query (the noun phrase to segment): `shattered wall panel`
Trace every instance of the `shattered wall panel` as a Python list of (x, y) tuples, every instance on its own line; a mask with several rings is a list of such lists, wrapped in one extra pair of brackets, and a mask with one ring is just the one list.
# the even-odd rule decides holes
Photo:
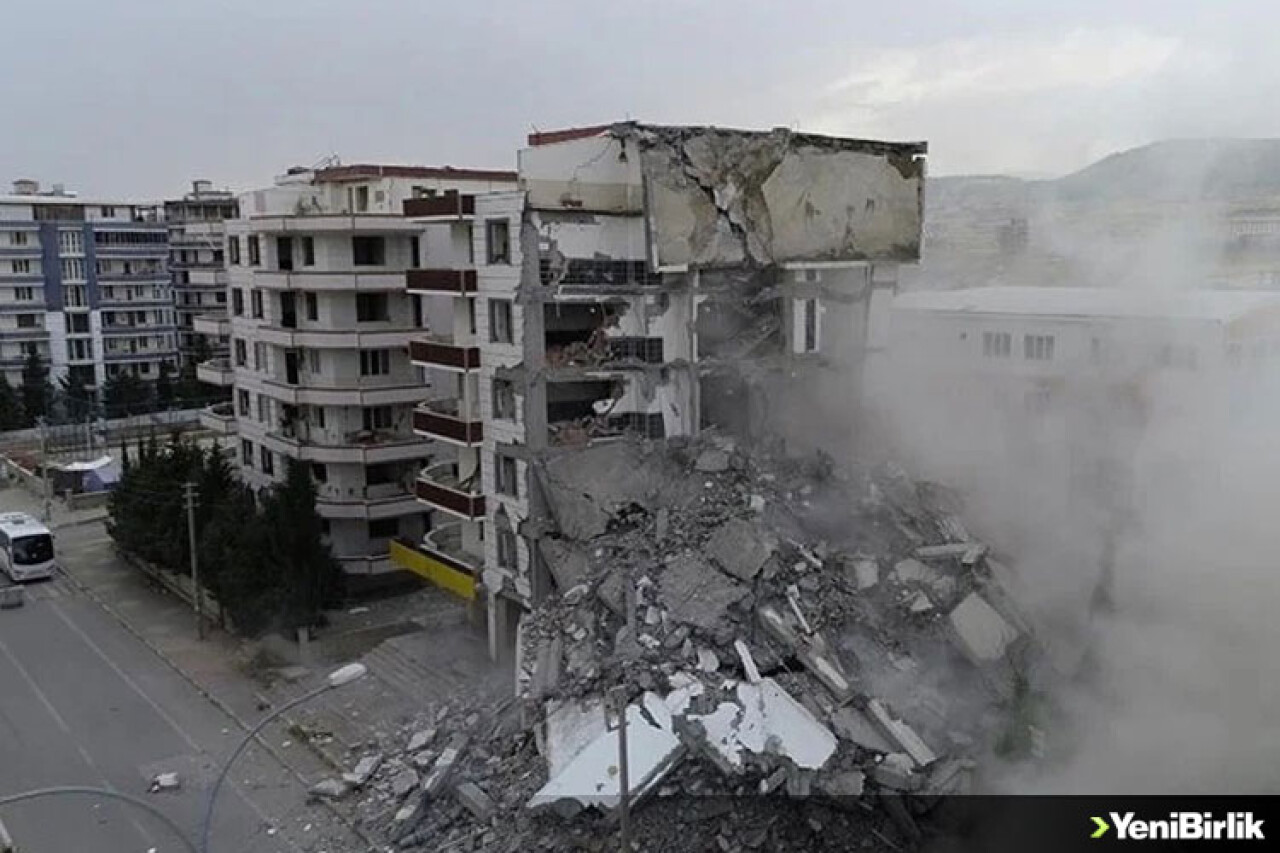
[(634, 135), (641, 151), (641, 168), (645, 185), (652, 262), (659, 267), (715, 267), (809, 261), (918, 260), (923, 213), (924, 145), (920, 143), (893, 144), (795, 134), (785, 130), (757, 133), (709, 128), (626, 126), (616, 132)]

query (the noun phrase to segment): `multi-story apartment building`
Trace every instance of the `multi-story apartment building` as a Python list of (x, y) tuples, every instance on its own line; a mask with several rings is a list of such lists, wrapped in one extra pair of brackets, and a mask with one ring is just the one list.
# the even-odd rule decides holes
[(24, 358), (32, 348), (48, 360), (54, 380), (71, 375), (88, 387), (101, 388), (109, 376), (129, 370), (144, 380), (154, 381), (164, 364), (174, 365), (177, 354), (174, 311), (167, 266), (168, 245), (165, 225), (144, 220), (147, 208), (130, 202), (81, 199), (57, 186), (50, 192), (41, 192), (36, 181), (15, 181), (13, 194), (0, 197), (0, 365), (11, 382), (19, 382)]
[(519, 157), (519, 187), (514, 191), (406, 202), (406, 214), (435, 225), (428, 243), (447, 247), (407, 277), (411, 291), (451, 307), (452, 328), (436, 326), (410, 343), (411, 358), (434, 374), (447, 373), (458, 390), (445, 402), (427, 402), (414, 413), (418, 430), (456, 448), (456, 456), (423, 471), (417, 494), (454, 520), (436, 527), (417, 548), (395, 547), (396, 561), (458, 589), (480, 588), (487, 600), (492, 653), (509, 649), (519, 616), (554, 588), (540, 538), (557, 531), (536, 476), (544, 461), (629, 434), (658, 438), (689, 435), (712, 423), (748, 437), (776, 431), (797, 440), (817, 437), (814, 380), (836, 378), (852, 395), (858, 354), (863, 346), (872, 287), (893, 287), (898, 264), (919, 258), (925, 146), (806, 136), (781, 130), (765, 133), (625, 123), (534, 134)]
[(433, 249), (421, 240), (423, 226), (401, 215), (406, 200), (438, 194), (481, 193), (514, 185), (514, 173), (464, 169), (355, 165), (291, 170), (271, 187), (239, 196), (239, 217), (226, 223), (231, 352), (228, 364), (217, 360), (200, 368), (200, 379), (234, 387), (232, 410), (210, 410), (209, 425), (239, 433), (241, 474), (259, 488), (283, 477), (287, 458), (308, 464), (319, 487), (318, 506), (334, 552), (349, 574), (378, 583), (394, 568), (388, 558), (389, 543), (398, 536), (418, 540), (426, 530), (428, 508), (415, 498), (414, 480), (431, 461), (432, 443), (414, 431), (414, 407), (424, 396), (423, 377), (410, 361), (408, 342), (430, 320), (406, 290), (406, 280)]
[[(192, 183), (192, 191), (180, 199), (166, 200), (163, 206), (164, 220), (169, 229), (170, 256), (169, 260), (178, 328), (178, 345), (183, 364), (188, 364), (198, 351), (198, 340), (203, 335), (213, 357), (229, 355), (229, 342), (226, 334), (227, 278), (224, 254), (225, 220), (236, 217), (238, 207), (234, 196), (229, 190), (214, 190), (210, 181), (198, 180)], [(195, 328), (197, 319), (204, 320), (200, 329)]]

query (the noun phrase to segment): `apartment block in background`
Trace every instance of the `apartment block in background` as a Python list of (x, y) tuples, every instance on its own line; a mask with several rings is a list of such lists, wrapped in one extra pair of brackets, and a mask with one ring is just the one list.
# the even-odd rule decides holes
[(192, 182), (192, 191), (180, 199), (166, 200), (163, 205), (163, 218), (169, 230), (170, 254), (169, 261), (178, 327), (178, 344), (183, 365), (188, 364), (199, 351), (198, 338), (204, 335), (211, 357), (226, 357), (229, 353), (229, 328), (227, 324), (227, 277), (224, 250), (225, 220), (236, 217), (237, 207), (234, 195), (229, 190), (214, 190), (210, 181), (198, 180)]
[[(436, 534), (417, 549), (431, 560), (456, 556), (481, 570), (494, 655), (509, 649), (521, 614), (555, 589), (541, 538), (560, 535), (538, 471), (600, 443), (635, 435), (658, 439), (688, 435), (713, 424), (748, 440), (774, 434), (796, 443), (822, 444), (849, 438), (823, 428), (849, 419), (825, 417), (816, 390), (828, 386), (845, 406), (855, 390), (873, 289), (893, 290), (898, 265), (919, 259), (925, 146), (808, 136), (783, 130), (764, 133), (626, 123), (533, 134), (519, 156), (518, 190), (480, 195), (438, 213), (469, 223), (474, 269), (458, 262), (419, 271), (410, 286), (454, 301), (452, 332), (435, 330), (411, 343), (414, 362), (456, 377), (459, 403), (428, 404), (417, 412), (419, 427), (458, 448), (458, 466), (428, 470), (417, 485), (430, 502), (452, 505), (460, 536)], [(435, 202), (405, 211), (436, 216)]]
[(356, 165), (292, 170), (271, 187), (239, 196), (239, 217), (227, 222), (230, 362), (203, 366), (200, 377), (233, 387), (232, 407), (208, 412), (209, 423), (239, 433), (241, 474), (252, 485), (262, 488), (283, 477), (287, 458), (307, 463), (319, 488), (317, 510), (324, 520), (332, 549), (349, 574), (371, 584), (388, 581), (390, 543), (399, 537), (418, 542), (429, 529), (431, 508), (417, 499), (418, 476), (436, 461), (437, 444), (415, 430), (415, 409), (426, 397), (452, 393), (453, 388), (429, 388), (410, 358), (409, 343), (430, 320), (406, 288), (406, 279), (424, 264), (423, 225), (402, 215), (404, 202), (433, 193), (473, 194), (512, 184), (512, 173), (442, 168)]
[(47, 360), (54, 381), (71, 374), (86, 386), (101, 389), (108, 377), (125, 370), (147, 381), (155, 381), (163, 364), (175, 365), (177, 356), (175, 317), (167, 262), (168, 234), (164, 224), (145, 220), (151, 208), (129, 202), (82, 199), (56, 185), (44, 193), (35, 181), (21, 180), (14, 183), (13, 194), (0, 196), (0, 366), (12, 384), (18, 384), (26, 354), (33, 349)]

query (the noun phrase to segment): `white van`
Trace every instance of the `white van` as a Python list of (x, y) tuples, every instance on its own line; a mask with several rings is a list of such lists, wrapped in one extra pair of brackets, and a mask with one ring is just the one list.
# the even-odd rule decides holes
[(45, 525), (25, 513), (0, 513), (0, 565), (14, 582), (53, 577), (55, 565), (52, 533)]

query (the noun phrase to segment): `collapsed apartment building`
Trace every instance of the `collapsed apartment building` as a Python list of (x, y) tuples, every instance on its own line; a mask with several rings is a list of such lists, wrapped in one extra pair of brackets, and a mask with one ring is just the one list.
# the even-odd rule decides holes
[(392, 547), (394, 560), (487, 601), (491, 652), (497, 657), (513, 648), (520, 617), (558, 590), (553, 540), (559, 535), (538, 472), (547, 461), (628, 436), (662, 439), (694, 435), (710, 425), (748, 440), (778, 433), (796, 441), (828, 443), (849, 425), (814, 417), (812, 374), (826, 373), (838, 395), (854, 395), (873, 289), (893, 289), (898, 265), (919, 259), (926, 146), (816, 136), (788, 131), (750, 132), (707, 127), (660, 127), (630, 122), (532, 134), (519, 156), (517, 190), (407, 202), (405, 213), (427, 225), (423, 269), (409, 275), (409, 291), (434, 304), (422, 316), (450, 318), (411, 344), (411, 357), (424, 370), (454, 374), (456, 397), (424, 404), (414, 425), (421, 433), (457, 448), (457, 456), (423, 472), (418, 497), (454, 520), (428, 534), (417, 548)]

